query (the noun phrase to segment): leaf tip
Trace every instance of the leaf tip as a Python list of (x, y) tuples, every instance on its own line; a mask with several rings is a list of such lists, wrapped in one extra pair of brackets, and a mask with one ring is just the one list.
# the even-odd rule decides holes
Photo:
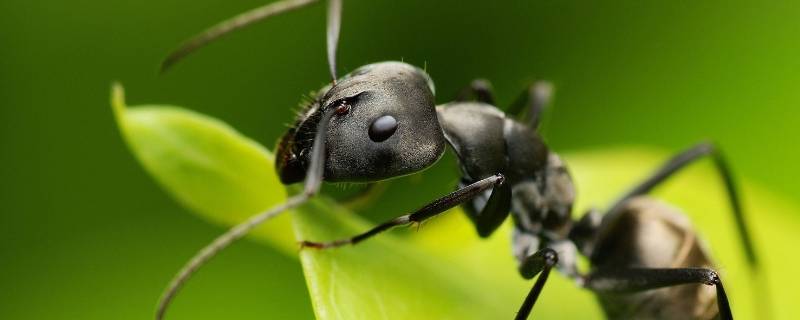
[(111, 86), (111, 105), (115, 116), (120, 124), (121, 124), (122, 117), (126, 108), (124, 88), (120, 82), (114, 81)]

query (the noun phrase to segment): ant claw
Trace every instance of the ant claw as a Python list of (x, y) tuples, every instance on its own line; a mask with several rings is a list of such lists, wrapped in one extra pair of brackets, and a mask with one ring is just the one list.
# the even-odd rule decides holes
[(322, 243), (307, 241), (301, 241), (299, 242), (300, 248), (300, 250), (302, 250), (306, 248), (321, 249), (325, 247), (326, 246)]

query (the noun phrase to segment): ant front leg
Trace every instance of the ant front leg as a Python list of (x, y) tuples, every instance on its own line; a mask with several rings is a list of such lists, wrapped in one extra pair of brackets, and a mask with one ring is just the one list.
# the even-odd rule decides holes
[(716, 290), (719, 319), (724, 320), (733, 320), (728, 299), (719, 276), (715, 271), (704, 268), (678, 268), (660, 269), (638, 268), (623, 268), (611, 271), (597, 271), (586, 277), (584, 286), (596, 292), (613, 294), (622, 293), (629, 293), (687, 284), (702, 284), (715, 286)]
[(398, 217), (383, 223), (366, 232), (352, 237), (326, 242), (301, 241), (301, 246), (319, 249), (324, 249), (338, 247), (349, 244), (353, 245), (394, 227), (415, 223), (419, 223), (437, 215), (447, 210), (472, 199), (483, 192), (490, 189), (502, 186), (504, 182), (505, 178), (502, 174), (496, 174), (478, 181), (455, 191), (426, 205), (412, 213)]

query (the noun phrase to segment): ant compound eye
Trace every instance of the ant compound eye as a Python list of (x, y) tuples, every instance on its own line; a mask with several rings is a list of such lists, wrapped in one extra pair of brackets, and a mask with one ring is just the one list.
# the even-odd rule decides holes
[(337, 100), (331, 103), (327, 108), (332, 108), (335, 115), (338, 116), (343, 116), (349, 114), (352, 108), (356, 105), (360, 98), (365, 92), (362, 92), (355, 95)]
[(351, 106), (349, 105), (351, 104), (346, 101), (342, 101), (336, 106), (334, 111), (336, 115), (343, 116), (341, 115), (346, 115), (350, 110)]
[(376, 119), (371, 125), (369, 129), (369, 136), (372, 141), (377, 142), (381, 142), (386, 140), (392, 136), (395, 132), (397, 128), (398, 123), (396, 119), (390, 115), (386, 115)]

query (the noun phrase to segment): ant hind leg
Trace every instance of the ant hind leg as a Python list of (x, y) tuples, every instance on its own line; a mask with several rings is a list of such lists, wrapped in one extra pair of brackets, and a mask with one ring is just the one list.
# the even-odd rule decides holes
[(618, 200), (604, 215), (601, 222), (601, 228), (614, 223), (621, 214), (621, 210), (629, 199), (649, 193), (652, 189), (661, 184), (687, 166), (705, 157), (711, 157), (716, 169), (720, 176), (727, 192), (733, 215), (748, 262), (753, 267), (757, 268), (758, 261), (755, 249), (749, 232), (733, 175), (725, 158), (719, 148), (712, 143), (704, 142), (696, 145), (674, 156), (642, 182), (630, 190)]
[(715, 271), (705, 268), (668, 268), (664, 269), (636, 268), (622, 268), (617, 270), (596, 271), (585, 278), (584, 286), (596, 292), (611, 294), (641, 292), (641, 291), (687, 284), (702, 284), (716, 286), (716, 296), (720, 320), (733, 320), (728, 299), (719, 276)]

